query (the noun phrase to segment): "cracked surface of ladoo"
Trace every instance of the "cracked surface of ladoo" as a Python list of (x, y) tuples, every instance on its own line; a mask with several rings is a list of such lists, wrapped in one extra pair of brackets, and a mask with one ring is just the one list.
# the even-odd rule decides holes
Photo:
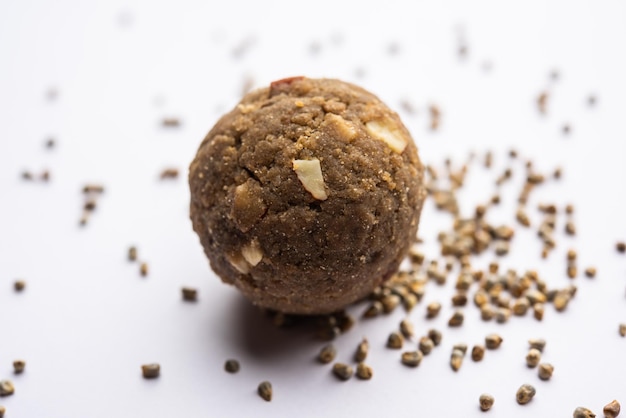
[(203, 140), (190, 167), (189, 180), (191, 194), (190, 217), (212, 268), (223, 281), (234, 285), (256, 305), (286, 313), (319, 314), (337, 311), (364, 297), (395, 272), (416, 236), (421, 210), (426, 193), (423, 181), (423, 168), (414, 143), (399, 117), (375, 96), (360, 87), (337, 80), (294, 77), (273, 82), (270, 86), (248, 93), (235, 108), (220, 119)]

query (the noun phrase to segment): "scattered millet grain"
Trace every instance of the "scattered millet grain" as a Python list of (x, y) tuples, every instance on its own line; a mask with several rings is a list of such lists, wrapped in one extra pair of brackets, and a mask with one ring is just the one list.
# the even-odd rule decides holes
[(455, 372), (459, 370), (462, 364), (463, 360), (464, 354), (461, 350), (457, 349), (453, 349), (452, 354), (451, 352), (450, 365), (451, 367)]
[(188, 287), (184, 287), (180, 290), (182, 291), (182, 296), (184, 301), (195, 302), (197, 301), (198, 292), (197, 289)]
[(550, 379), (552, 376), (554, 369), (554, 368), (551, 364), (547, 363), (540, 363), (538, 367), (538, 377), (542, 380), (546, 381)]
[(369, 350), (369, 344), (367, 339), (363, 337), (363, 340), (359, 343), (355, 352), (354, 357), (355, 362), (359, 363), (363, 362), (366, 358)]
[(378, 316), (379, 314), (383, 312), (383, 307), (381, 302), (377, 300), (373, 301), (370, 305), (365, 311), (362, 316), (365, 318), (372, 318)]
[(10, 380), (0, 380), (0, 397), (3, 397), (13, 395), (15, 390), (13, 384)]
[(468, 345), (464, 343), (458, 343), (453, 346), (453, 350), (457, 350), (461, 351), (464, 356), (466, 354), (468, 349)]
[(480, 361), (483, 359), (485, 351), (485, 347), (481, 345), (475, 345), (472, 349), (471, 356), (472, 360), (476, 362)]
[(537, 338), (533, 338), (528, 340), (529, 346), (529, 348), (533, 348), (538, 350), (542, 353), (546, 345), (546, 341), (545, 339)]
[(448, 322), (448, 326), (453, 327), (458, 327), (462, 325), (464, 320), (464, 315), (462, 311), (455, 311), (451, 317)]
[(573, 418), (595, 418), (596, 416), (592, 411), (587, 408), (583, 407), (578, 407), (574, 410), (573, 414)]
[(389, 336), (387, 342), (387, 346), (388, 348), (397, 349), (401, 349), (403, 344), (403, 340), (404, 340), (401, 334), (397, 332), (392, 332)]
[(160, 174), (160, 178), (161, 180), (170, 179), (174, 179), (178, 178), (179, 172), (179, 170), (175, 168), (168, 168), (163, 170), (162, 170)]
[(162, 119), (162, 126), (165, 127), (179, 127), (180, 125), (180, 121), (178, 118), (172, 117), (166, 117)]
[(230, 359), (225, 362), (224, 366), (224, 370), (229, 373), (233, 373), (231, 374), (237, 373), (240, 369), (240, 365), (238, 361), (234, 359)]
[(435, 344), (431, 338), (427, 336), (423, 336), (425, 337), (420, 338), (418, 345), (419, 351), (421, 351), (424, 355), (428, 355), (433, 349)]
[(371, 367), (361, 362), (360, 361), (357, 365), (356, 374), (357, 378), (358, 378), (362, 380), (369, 380), (371, 379), (373, 375), (373, 371)]
[(427, 334), (430, 339), (432, 340), (434, 345), (437, 346), (441, 343), (442, 337), (442, 333), (439, 331), (435, 329), (430, 329)]
[(503, 338), (497, 334), (490, 334), (485, 337), (485, 345), (487, 349), (498, 349), (503, 341)]
[(427, 318), (431, 319), (436, 317), (439, 313), (441, 309), (441, 304), (438, 302), (432, 302), (427, 305)]
[(26, 286), (26, 282), (24, 280), (20, 279), (19, 279), (14, 282), (14, 289), (16, 292), (20, 292), (24, 290)]
[(406, 339), (410, 339), (414, 334), (413, 324), (407, 319), (405, 319), (400, 322), (400, 330), (402, 334)]
[(137, 260), (137, 249), (135, 246), (131, 246), (128, 250), (128, 260), (132, 262), (133, 262)]
[(498, 307), (495, 313), (495, 318), (497, 323), (507, 323), (511, 315), (511, 310), (507, 308), (502, 307)]
[(160, 373), (160, 365), (157, 363), (153, 363), (149, 364), (143, 365), (141, 367), (143, 377), (147, 379), (150, 379), (159, 377)]
[(620, 403), (616, 400), (611, 401), (611, 402), (604, 406), (603, 411), (604, 414), (606, 418), (614, 418), (618, 416), (620, 412), (621, 408)]
[(354, 371), (352, 367), (346, 364), (342, 363), (335, 363), (333, 366), (332, 371), (335, 376), (339, 379), (343, 381), (349, 380), (352, 376), (354, 373)]
[(537, 105), (539, 112), (544, 116), (547, 112), (547, 102), (549, 97), (548, 92), (544, 91), (539, 94), (539, 95), (537, 99)]
[(323, 364), (327, 364), (331, 362), (335, 359), (336, 355), (336, 350), (334, 346), (335, 345), (330, 344), (323, 346), (318, 355), (318, 361)]
[(23, 373), (26, 364), (24, 360), (16, 360), (13, 362), (14, 372), (15, 374), (19, 374)]
[(532, 400), (536, 393), (536, 389), (532, 385), (528, 384), (523, 384), (516, 393), (516, 400), (518, 404), (523, 405), (528, 403)]
[(272, 400), (273, 393), (273, 389), (271, 383), (268, 381), (263, 381), (258, 385), (257, 392), (260, 397), (264, 400), (268, 402)]
[(541, 359), (541, 353), (538, 349), (532, 348), (531, 348), (528, 352), (526, 356), (526, 363), (529, 368), (533, 368), (536, 367), (539, 363)]
[(495, 401), (494, 397), (488, 394), (481, 394), (479, 398), (479, 404), (481, 411), (486, 411), (490, 410), (493, 405)]
[(410, 351), (402, 353), (401, 358), (401, 363), (409, 367), (418, 367), (423, 357), (423, 353), (419, 350), (415, 350), (417, 351)]

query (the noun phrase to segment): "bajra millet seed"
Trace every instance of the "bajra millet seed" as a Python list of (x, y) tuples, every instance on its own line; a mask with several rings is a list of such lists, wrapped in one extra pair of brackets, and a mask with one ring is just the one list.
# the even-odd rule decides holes
[(141, 368), (143, 377), (147, 379), (157, 378), (160, 374), (160, 365), (157, 363), (152, 363), (150, 364), (142, 365)]
[(415, 367), (419, 366), (420, 363), (423, 358), (423, 353), (419, 350), (415, 350), (417, 351), (410, 351), (402, 353), (401, 358), (401, 363), (409, 367)]
[(547, 363), (540, 363), (538, 367), (538, 376), (540, 379), (545, 381), (550, 379), (552, 376), (554, 369), (554, 368), (551, 364)]
[(571, 249), (567, 251), (567, 259), (568, 261), (572, 261), (576, 260), (577, 256), (577, 254), (575, 250)]
[(462, 325), (464, 320), (464, 315), (462, 311), (455, 311), (451, 317), (448, 322), (449, 327), (458, 327)]
[(167, 179), (174, 179), (178, 178), (179, 172), (179, 170), (174, 168), (167, 168), (162, 171), (160, 175), (160, 179), (162, 180)]
[(496, 322), (502, 324), (508, 322), (509, 319), (511, 315), (511, 310), (507, 308), (502, 307), (498, 307), (495, 313), (495, 316)]
[(481, 394), (479, 398), (479, 402), (480, 408), (482, 411), (486, 411), (490, 410), (493, 405), (495, 401), (494, 397), (488, 394)]
[(19, 279), (14, 282), (14, 288), (16, 292), (20, 292), (23, 291), (26, 285), (26, 282), (23, 280)]
[(438, 302), (431, 302), (431, 303), (427, 305), (427, 318), (431, 319), (436, 317), (439, 313), (441, 309), (441, 304)]
[(184, 287), (180, 290), (182, 291), (182, 296), (184, 301), (188, 301), (193, 302), (197, 301), (197, 297), (198, 293), (197, 289), (188, 287)]
[(514, 303), (513, 302), (512, 310), (513, 314), (517, 315), (518, 316), (524, 316), (527, 312), (530, 306), (530, 304), (527, 298), (526, 297), (523, 297), (516, 299)]
[(544, 304), (538, 302), (533, 305), (533, 315), (536, 320), (540, 321), (543, 319), (544, 313)]
[(137, 259), (137, 249), (135, 246), (131, 246), (128, 250), (128, 260), (131, 261), (136, 261)]
[(621, 323), (619, 326), (619, 332), (620, 336), (625, 337), (626, 337), (626, 323)]
[(362, 380), (370, 380), (373, 376), (373, 371), (371, 367), (361, 362), (357, 364), (356, 374), (357, 378), (358, 378)]
[(441, 343), (442, 337), (442, 333), (439, 331), (435, 329), (430, 329), (428, 332), (428, 337), (432, 340), (434, 345), (437, 346)]
[(403, 338), (401, 334), (397, 332), (392, 332), (389, 336), (387, 342), (387, 347), (390, 348), (394, 349), (398, 349), (402, 348), (403, 342)]
[(427, 336), (423, 336), (425, 337), (420, 338), (418, 345), (419, 350), (425, 355), (427, 355), (431, 352), (434, 347), (434, 343), (432, 339)]
[(88, 184), (84, 186), (82, 190), (84, 194), (99, 194), (104, 193), (104, 186), (97, 184)]
[(529, 346), (530, 348), (534, 348), (540, 351), (542, 353), (546, 345), (546, 341), (545, 339), (533, 338), (535, 339), (530, 339), (528, 340)]
[(480, 307), (481, 317), (482, 321), (488, 321), (492, 320), (496, 313), (492, 305), (486, 303)]
[(180, 121), (178, 118), (174, 117), (164, 117), (162, 120), (162, 126), (167, 127), (176, 127), (180, 126)]
[(526, 363), (529, 368), (533, 368), (535, 367), (539, 364), (541, 357), (541, 353), (538, 349), (532, 348), (531, 348), (528, 352), (526, 356)]
[(362, 316), (365, 318), (372, 318), (377, 316), (381, 313), (383, 312), (383, 306), (381, 302), (379, 301), (374, 301), (365, 311)]
[(354, 359), (357, 363), (361, 363), (362, 362), (366, 359), (369, 349), (369, 344), (367, 339), (363, 337), (363, 339), (358, 345), (354, 355)]
[(532, 385), (528, 384), (523, 384), (518, 390), (516, 394), (516, 399), (517, 403), (521, 405), (529, 403), (532, 400), (536, 393), (536, 389)]
[(268, 381), (263, 381), (258, 385), (257, 392), (260, 397), (264, 400), (268, 402), (272, 401), (273, 391), (272, 386), (270, 382)]
[(336, 355), (336, 350), (334, 346), (335, 345), (330, 344), (323, 346), (318, 355), (318, 358), (319, 362), (323, 364), (327, 364), (331, 362), (335, 359)]
[(335, 363), (332, 370), (333, 374), (339, 379), (343, 381), (349, 380), (352, 376), (354, 373), (354, 371), (352, 367), (346, 364), (342, 363)]
[(401, 300), (400, 296), (399, 296), (395, 294), (391, 294), (389, 295), (384, 297), (381, 301), (384, 313), (390, 313), (395, 310), (398, 305), (400, 304)]
[(567, 267), (567, 274), (569, 278), (573, 279), (577, 277), (577, 268), (575, 265), (571, 265)]
[(614, 400), (608, 404), (604, 406), (603, 411), (604, 414), (606, 418), (614, 418), (618, 416), (620, 412), (621, 408), (620, 403), (616, 400)]
[(458, 293), (452, 296), (452, 305), (456, 307), (466, 306), (467, 302), (467, 295), (464, 293)]
[(565, 230), (566, 234), (571, 235), (576, 235), (576, 229), (575, 224), (571, 221), (567, 221), (565, 225)]
[(13, 394), (15, 390), (13, 384), (10, 380), (0, 380), (0, 397), (8, 396), (13, 395)]
[(573, 418), (595, 418), (596, 416), (592, 411), (587, 408), (583, 407), (578, 407), (574, 410), (573, 414)]
[(355, 325), (355, 320), (353, 316), (349, 314), (344, 310), (341, 311), (336, 313), (335, 312), (334, 316), (336, 320), (337, 326), (341, 332), (341, 333), (345, 333), (351, 329)]
[(468, 345), (464, 343), (458, 343), (453, 346), (453, 350), (458, 350), (464, 355), (466, 354), (468, 349)]
[(240, 365), (238, 361), (234, 359), (230, 359), (225, 362), (224, 367), (225, 371), (229, 373), (237, 373), (240, 369)]
[(553, 304), (555, 308), (558, 312), (560, 312), (564, 311), (567, 307), (571, 297), (568, 292), (558, 291), (555, 296), (553, 302)]
[(410, 339), (414, 334), (413, 324), (407, 319), (405, 319), (400, 322), (400, 330), (402, 334), (405, 338)]
[(457, 349), (453, 349), (450, 360), (450, 364), (451, 368), (455, 371), (458, 371), (462, 365), (464, 354), (461, 350)]
[(485, 347), (481, 345), (475, 345), (472, 349), (471, 356), (472, 360), (476, 362), (480, 361), (483, 359), (485, 351)]
[(500, 346), (503, 341), (502, 337), (497, 334), (490, 334), (485, 337), (485, 345), (487, 349), (496, 349), (500, 347)]
[(96, 200), (92, 198), (93, 199), (88, 199), (85, 203), (83, 207), (84, 210), (88, 212), (94, 211), (96, 208), (97, 204)]
[(596, 268), (594, 267), (587, 267), (589, 268), (585, 269), (585, 273), (586, 277), (590, 278), (594, 278), (596, 274)]
[(16, 360), (13, 362), (14, 372), (16, 374), (20, 374), (24, 371), (25, 367), (26, 364), (24, 360)]

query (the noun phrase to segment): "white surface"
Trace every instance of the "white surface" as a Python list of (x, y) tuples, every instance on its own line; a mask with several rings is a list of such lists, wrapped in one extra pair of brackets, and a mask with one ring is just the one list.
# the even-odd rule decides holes
[[(626, 321), (626, 257), (615, 252), (614, 242), (626, 239), (624, 211), (626, 74), (626, 6), (622, 1), (440, 2), (420, 2), (410, 7), (401, 2), (291, 2), (14, 1), (0, 0), (0, 378), (13, 379), (16, 395), (0, 399), (10, 418), (29, 417), (382, 416), (481, 416), (477, 397), (485, 391), (497, 398), (490, 416), (570, 416), (576, 406), (587, 406), (600, 415), (603, 405), (616, 398), (626, 405), (626, 339), (618, 337), (617, 324)], [(373, 380), (340, 382), (313, 359), (322, 345), (304, 333), (277, 330), (211, 273), (187, 216), (188, 194), (184, 173), (201, 139), (221, 114), (236, 104), (247, 77), (260, 87), (275, 79), (298, 74), (339, 78), (359, 83), (399, 110), (417, 142), (423, 161), (440, 166), (447, 155), (460, 162), (471, 151), (494, 150), (496, 167), (491, 173), (475, 165), (462, 198), (466, 211), (492, 194), (491, 182), (507, 162), (505, 151), (513, 147), (544, 171), (563, 166), (562, 182), (539, 188), (531, 202), (574, 203), (578, 236), (574, 239), (559, 235), (557, 251), (546, 261), (539, 259), (540, 243), (531, 231), (518, 232), (511, 255), (501, 261), (502, 268), (537, 269), (552, 287), (566, 286), (564, 253), (571, 246), (579, 251), (579, 271), (592, 264), (598, 268), (597, 279), (577, 278), (578, 294), (563, 315), (547, 307), (544, 321), (514, 318), (505, 326), (480, 321), (478, 310), (468, 305), (463, 328), (447, 329), (453, 280), (444, 288), (429, 286), (424, 300), (410, 315), (420, 336), (433, 326), (445, 332), (443, 343), (414, 370), (401, 366), (398, 353), (384, 347), (387, 334), (396, 328), (404, 313), (363, 323), (336, 341), (339, 361), (349, 361), (359, 340), (366, 335), (372, 346), (367, 362), (375, 369)], [(451, 347), (455, 342), (477, 343), (494, 330), (504, 336), (503, 346), (475, 364), (467, 357), (461, 371), (453, 373), (448, 364)], [(555, 365), (554, 379), (544, 383), (524, 365), (527, 338), (544, 337), (549, 341), (543, 359)], [(83, 201), (79, 190), (87, 182), (102, 182), (107, 188), (87, 228), (77, 227)], [(436, 231), (450, 220), (428, 203), (420, 227), (428, 256), (437, 256)], [(519, 164), (502, 208), (488, 216), (514, 226), (514, 200), (522, 173)], [(126, 262), (126, 249), (133, 243), (150, 266), (149, 277), (140, 278), (137, 265)], [(538, 393), (530, 405), (518, 406), (513, 397), (521, 383), (533, 383)], [(429, 132), (427, 105), (436, 102), (443, 111), (441, 131)], [(50, 184), (26, 183), (19, 178), (25, 168), (37, 173), (50, 168)], [(140, 364), (159, 361), (163, 375), (153, 382), (141, 379)], [(440, 318), (428, 323), (423, 319), (426, 302), (439, 299), (445, 306)], [(258, 383), (267, 379), (274, 384), (274, 401), (265, 404), (255, 393)], [(549, 116), (540, 117), (534, 104), (539, 91), (550, 88)], [(199, 287), (198, 304), (181, 302), (180, 286)], [(179, 167), (184, 175), (176, 181), (159, 182), (161, 168)], [(232, 376), (223, 371), (224, 360), (233, 357), (241, 360), (241, 372)], [(166, 130), (159, 125), (163, 116), (180, 116), (183, 127)], [(469, 47), (467, 60), (460, 60), (455, 51), (461, 31)], [(11, 363), (19, 357), (28, 361), (25, 374), (13, 377)], [(409, 100), (418, 111), (413, 116), (400, 111), (400, 100)], [(17, 277), (27, 280), (27, 289), (19, 295), (11, 287)], [(56, 150), (46, 150), (43, 144), (48, 135), (57, 138)], [(56, 102), (46, 101), (45, 92), (54, 87), (60, 92)], [(592, 110), (585, 105), (588, 94), (597, 94), (598, 104)], [(567, 121), (573, 134), (563, 137), (560, 128)], [(475, 263), (483, 267), (493, 258), (490, 254)], [(559, 81), (549, 81), (552, 69), (560, 72)], [(483, 71), (485, 61), (493, 64), (491, 72)], [(232, 52), (247, 44), (237, 59)]]

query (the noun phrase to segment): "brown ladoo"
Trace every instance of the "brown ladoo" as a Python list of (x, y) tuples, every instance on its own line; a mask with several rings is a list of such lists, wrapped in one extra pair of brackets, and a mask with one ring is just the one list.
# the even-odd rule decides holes
[(213, 269), (223, 281), (234, 285), (256, 305), (288, 313), (317, 314), (335, 312), (362, 298), (396, 272), (409, 247), (415, 240), (421, 210), (426, 193), (423, 181), (423, 169), (415, 144), (399, 117), (375, 96), (358, 86), (337, 80), (294, 77), (273, 82), (270, 86), (247, 94), (233, 110), (222, 117), (203, 140), (190, 167), (191, 221)]

